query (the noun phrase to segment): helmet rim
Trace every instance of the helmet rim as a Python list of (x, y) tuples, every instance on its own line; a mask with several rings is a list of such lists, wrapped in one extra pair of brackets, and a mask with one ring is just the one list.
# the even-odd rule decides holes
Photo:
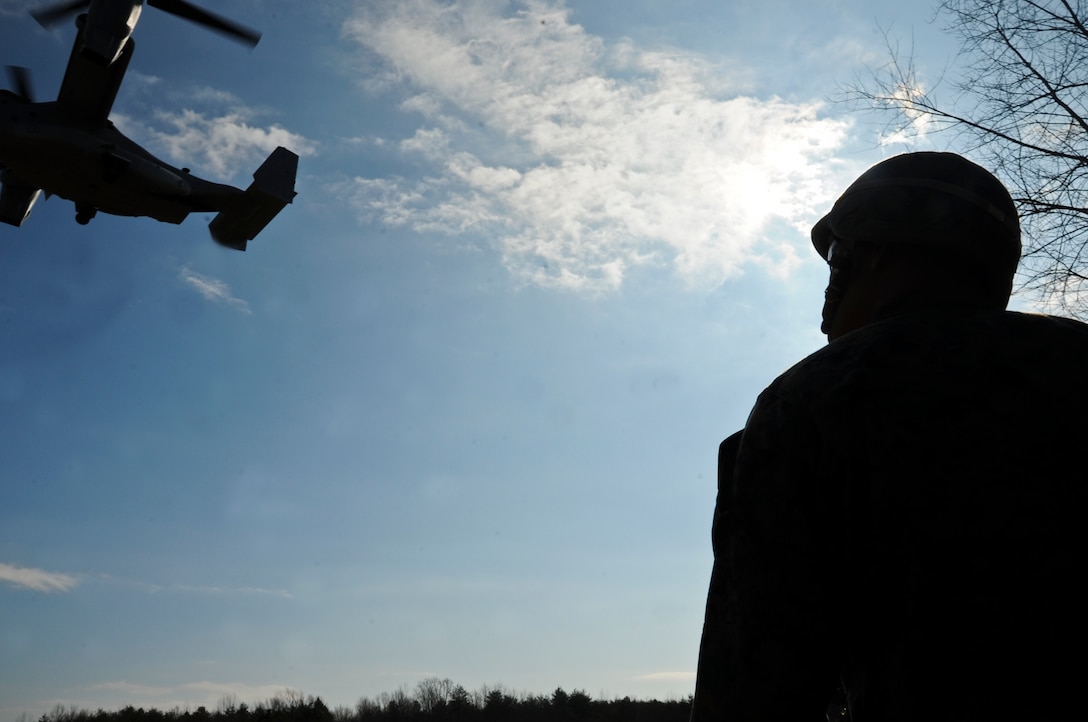
[[(957, 154), (945, 152), (921, 151), (893, 156), (873, 166), (855, 180), (836, 201), (831, 210), (813, 226), (810, 236), (814, 247), (825, 261), (833, 237), (857, 242), (904, 243), (919, 245), (939, 245), (971, 254), (984, 253), (993, 258), (996, 252), (1014, 272), (1021, 255), (1021, 232), (1015, 204), (1004, 185), (989, 171)], [(977, 225), (965, 230), (966, 220), (977, 218), (989, 221), (989, 231), (1000, 237), (981, 244), (972, 242), (963, 234), (978, 234)], [(938, 206), (943, 212), (926, 219), (925, 209)], [(896, 195), (905, 202), (899, 207), (888, 199)]]

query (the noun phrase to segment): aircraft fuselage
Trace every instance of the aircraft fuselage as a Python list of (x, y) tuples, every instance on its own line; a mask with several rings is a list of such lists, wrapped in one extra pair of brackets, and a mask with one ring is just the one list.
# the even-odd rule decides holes
[(77, 206), (123, 216), (147, 216), (163, 222), (180, 223), (193, 210), (221, 210), (243, 191), (232, 187), (203, 180), (156, 158), (120, 132), (109, 121), (94, 130), (67, 122), (57, 103), (29, 103), (12, 93), (0, 92), (0, 163), (24, 181), (51, 194), (73, 201)]

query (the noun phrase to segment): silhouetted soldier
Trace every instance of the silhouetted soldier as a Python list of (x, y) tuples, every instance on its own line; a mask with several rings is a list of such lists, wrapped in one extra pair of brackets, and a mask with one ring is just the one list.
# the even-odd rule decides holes
[(1088, 691), (1084, 584), (1088, 443), (1084, 387), (1088, 380), (1088, 326), (1072, 320), (1005, 311), (1020, 252), (1020, 228), (1014, 204), (1005, 188), (986, 170), (951, 153), (911, 153), (888, 159), (863, 174), (812, 229), (812, 243), (832, 268), (821, 327), (831, 343), (788, 370), (761, 394), (744, 429), (722, 443), (719, 459), (719, 493), (713, 532), (715, 557), (699, 663), (693, 722), (768, 720), (799, 722), (847, 714), (856, 722), (903, 720), (1058, 720), (1084, 715)]

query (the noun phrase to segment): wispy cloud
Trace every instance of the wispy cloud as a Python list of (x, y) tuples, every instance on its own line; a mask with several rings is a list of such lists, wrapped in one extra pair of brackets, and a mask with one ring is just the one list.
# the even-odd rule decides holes
[(0, 563), (0, 580), (19, 588), (43, 592), (66, 592), (76, 587), (80, 580), (73, 575), (48, 571), (34, 568), (22, 567), (4, 563)]
[(217, 177), (230, 177), (246, 169), (254, 170), (261, 159), (279, 146), (287, 147), (300, 155), (310, 155), (315, 146), (302, 136), (291, 132), (276, 124), (266, 127), (251, 125), (251, 118), (244, 112), (234, 111), (219, 115), (208, 115), (188, 109), (177, 112), (160, 111), (156, 117), (167, 129), (153, 131), (152, 136), (174, 162), (198, 165)]
[(344, 25), (347, 34), (360, 45), (367, 87), (406, 87), (416, 94), (404, 106), (425, 121), (401, 146), (402, 153), (429, 161), (432, 172), (424, 179), (358, 177), (334, 187), (366, 220), (454, 234), (477, 230), (496, 238), (508, 267), (534, 283), (599, 291), (617, 287), (631, 267), (668, 262), (687, 279), (718, 282), (754, 262), (783, 275), (799, 262), (793, 246), (804, 234), (780, 232), (791, 227), (806, 229), (844, 180), (831, 158), (846, 138), (849, 122), (823, 117), (821, 102), (800, 103), (745, 96), (728, 86), (731, 71), (714, 68), (690, 53), (642, 50), (630, 42), (609, 46), (570, 20), (569, 10), (558, 0), (530, 0), (526, 2), (408, 0), (369, 5)]
[(30, 6), (29, 0), (0, 0), (0, 15), (7, 15), (12, 16), (25, 14)]
[[(227, 596), (237, 595), (291, 598), (291, 593), (285, 590), (250, 586), (229, 587), (208, 585), (167, 584), (155, 584), (121, 579), (108, 574), (98, 574), (90, 578), (102, 583), (126, 586), (139, 589), (151, 593), (173, 593)], [(68, 592), (78, 586), (85, 577), (4, 563), (0, 563), (0, 582), (5, 582), (16, 587), (41, 592)]]
[(274, 589), (252, 586), (230, 586), (200, 585), (173, 583), (155, 583), (118, 577), (103, 572), (94, 577), (95, 581), (111, 586), (137, 590), (151, 594), (181, 594), (219, 596), (264, 596), (284, 598), (294, 598), (290, 592), (280, 589)]
[(225, 304), (233, 306), (243, 313), (249, 315), (251, 311), (247, 302), (232, 295), (229, 285), (222, 280), (200, 274), (185, 266), (180, 269), (179, 274), (180, 280), (211, 302)]
[(901, 145), (913, 145), (922, 142), (933, 129), (934, 123), (931, 115), (919, 109), (919, 105), (927, 102), (925, 87), (915, 82), (905, 82), (897, 85), (887, 98), (883, 99), (882, 106), (901, 114), (904, 122), (893, 127), (879, 137), (879, 142), (882, 146)]
[(226, 587), (191, 585), (174, 585), (169, 587), (160, 587), (160, 591), (172, 591), (223, 596), (236, 595), (272, 596), (284, 598), (292, 598), (292, 594), (284, 590), (268, 589), (257, 587)]
[(138, 697), (144, 697), (157, 696), (170, 693), (172, 688), (161, 686), (155, 686), (133, 683), (126, 681), (115, 681), (90, 685), (87, 690), (97, 692), (101, 691), (110, 692), (117, 692), (127, 696)]
[[(192, 89), (185, 95), (182, 109), (162, 109), (160, 99), (143, 100), (155, 107), (137, 117), (119, 113), (112, 114), (111, 119), (126, 133), (176, 164), (196, 169), (217, 179), (227, 179), (251, 173), (267, 155), (280, 145), (304, 157), (316, 153), (317, 143), (276, 123), (262, 124), (261, 119), (265, 112), (247, 106), (233, 93), (209, 87)], [(148, 77), (143, 91), (159, 85), (158, 79)], [(177, 102), (178, 96), (164, 91), (167, 102)]]
[(681, 672), (658, 672), (635, 676), (634, 680), (647, 681), (677, 681), (694, 680), (696, 676), (695, 671), (685, 671)]

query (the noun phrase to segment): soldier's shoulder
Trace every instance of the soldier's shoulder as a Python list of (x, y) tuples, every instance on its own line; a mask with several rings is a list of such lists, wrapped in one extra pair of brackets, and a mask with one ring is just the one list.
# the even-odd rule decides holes
[(841, 338), (803, 359), (777, 378), (767, 390), (767, 396), (791, 394), (840, 394), (845, 387), (862, 385), (884, 374), (918, 374), (952, 365), (977, 367), (981, 371), (996, 362), (1009, 366), (1055, 368), (1078, 364), (1088, 364), (1088, 324), (1069, 318), (1039, 314), (1004, 311), (953, 314), (931, 313), (904, 314), (873, 323)]
[(1071, 318), (1035, 313), (1005, 312), (997, 317), (997, 321), (1005, 331), (1012, 334), (1025, 333), (1039, 333), (1053, 336), (1057, 339), (1065, 338), (1074, 339), (1088, 337), (1088, 324)]

